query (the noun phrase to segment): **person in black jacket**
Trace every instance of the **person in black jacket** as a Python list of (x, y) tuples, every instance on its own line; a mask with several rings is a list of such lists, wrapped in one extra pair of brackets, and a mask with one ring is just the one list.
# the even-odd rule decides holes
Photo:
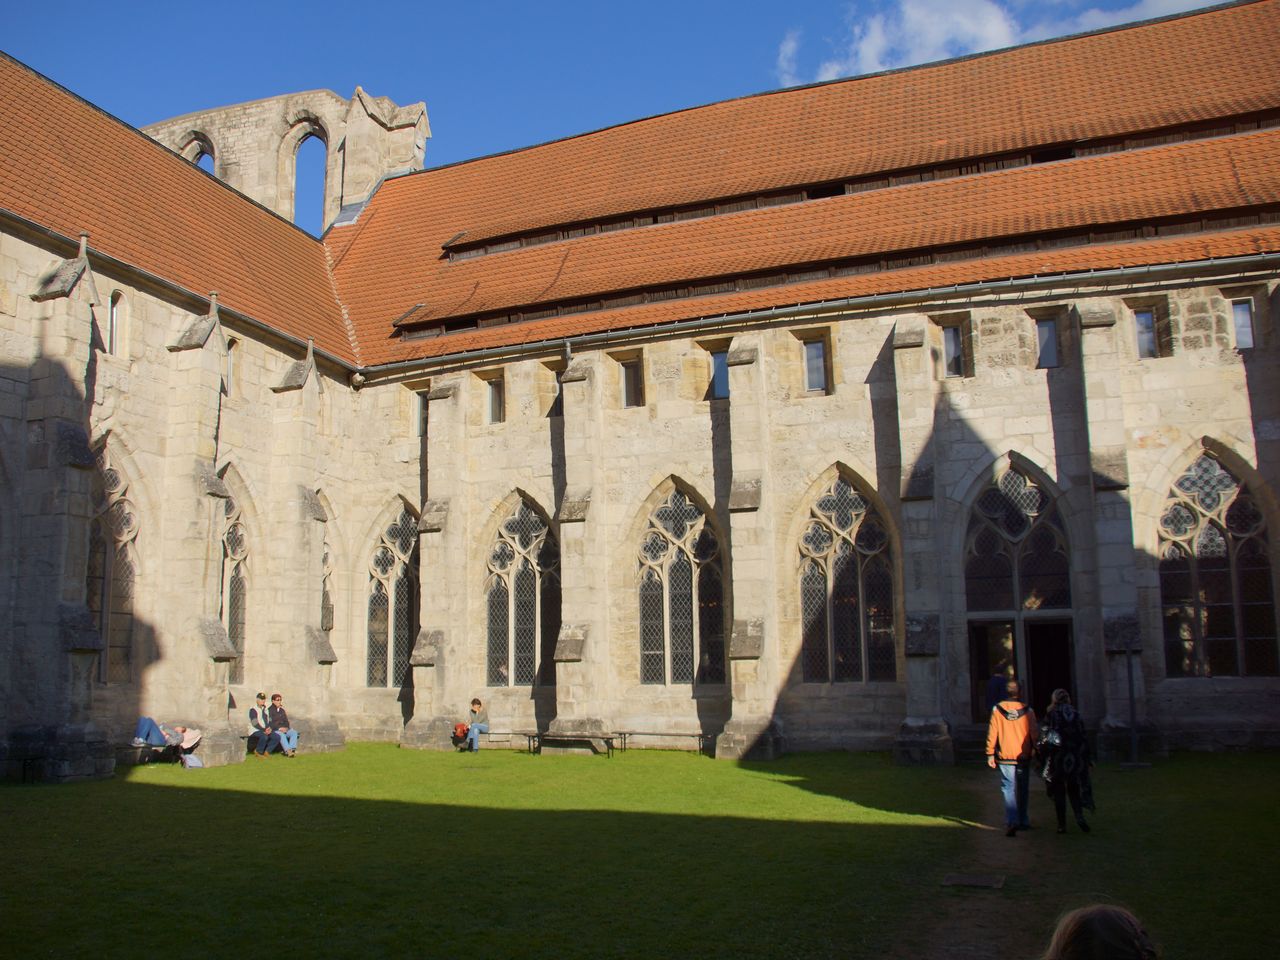
[(1092, 760), (1084, 723), (1079, 713), (1072, 705), (1068, 692), (1060, 687), (1052, 693), (1051, 702), (1045, 716), (1036, 752), (1044, 765), (1043, 772), (1048, 794), (1055, 804), (1059, 834), (1066, 832), (1066, 802), (1069, 798), (1076, 822), (1083, 832), (1089, 832), (1090, 828), (1083, 815), (1083, 808), (1095, 810), (1089, 771)]
[(268, 725), (279, 737), (282, 751), (286, 757), (295, 757), (298, 738), (298, 732), (292, 728), (287, 713), (283, 707), (281, 693), (273, 693), (268, 713)]

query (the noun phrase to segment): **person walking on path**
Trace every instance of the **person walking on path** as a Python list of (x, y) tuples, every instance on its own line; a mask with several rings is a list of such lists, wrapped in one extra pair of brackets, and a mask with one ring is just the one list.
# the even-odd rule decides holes
[(283, 753), (287, 757), (295, 757), (298, 738), (298, 732), (291, 727), (288, 715), (282, 704), (282, 695), (278, 693), (273, 693), (268, 711), (268, 726), (279, 736)]
[(1002, 794), (1005, 808), (1006, 837), (1015, 837), (1018, 829), (1030, 829), (1028, 811), (1029, 773), (1038, 731), (1034, 711), (1021, 701), (1018, 681), (1010, 679), (1007, 684), (1006, 697), (991, 710), (986, 743), (986, 754), (989, 768), (1000, 770)]
[(470, 705), (470, 711), (466, 741), (469, 752), (478, 752), (479, 734), (489, 732), (489, 719), (488, 714), (479, 698), (473, 698)]
[(1075, 819), (1081, 831), (1088, 833), (1090, 828), (1083, 815), (1083, 808), (1095, 810), (1089, 769), (1092, 764), (1091, 754), (1084, 724), (1080, 714), (1073, 706), (1068, 691), (1060, 688), (1053, 691), (1037, 748), (1040, 758), (1044, 765), (1043, 772), (1048, 794), (1054, 803), (1057, 819), (1057, 833), (1066, 833), (1066, 803), (1069, 798)]

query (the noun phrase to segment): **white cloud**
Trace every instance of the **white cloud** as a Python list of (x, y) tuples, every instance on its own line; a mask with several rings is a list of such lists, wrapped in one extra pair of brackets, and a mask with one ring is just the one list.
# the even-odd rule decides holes
[(800, 43), (801, 31), (793, 29), (788, 31), (779, 46), (776, 62), (775, 72), (780, 85), (784, 87), (797, 85), (803, 82), (796, 70), (796, 60)]
[[(1207, 0), (1140, 0), (1130, 5), (1108, 9), (1097, 5), (1083, 9), (1081, 0), (863, 0), (850, 8), (836, 52), (820, 62), (812, 78), (822, 81), (924, 63), (1186, 11), (1203, 5)], [(779, 80), (786, 86), (806, 82), (800, 60), (800, 31), (790, 30), (780, 45), (776, 67)]]

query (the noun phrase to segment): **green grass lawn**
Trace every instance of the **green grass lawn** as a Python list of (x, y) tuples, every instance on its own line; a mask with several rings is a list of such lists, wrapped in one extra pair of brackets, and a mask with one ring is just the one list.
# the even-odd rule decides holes
[[(985, 769), (901, 769), (880, 755), (798, 754), (770, 764), (736, 764), (678, 752), (630, 751), (611, 760), (592, 757), (535, 757), (491, 749), (474, 756), (404, 751), (390, 745), (351, 744), (345, 752), (190, 771), (168, 765), (136, 768), (108, 782), (57, 786), (7, 785), (0, 789), (5, 865), (0, 885), (0, 956), (235, 956), (616, 957), (944, 957), (929, 921), (948, 913), (970, 918), (1020, 917), (1026, 928), (1021, 952), (992, 951), (1004, 960), (1033, 955), (1062, 909), (1099, 899), (1131, 905), (1165, 945), (1167, 958), (1255, 958), (1269, 951), (1278, 829), (1273, 812), (1280, 783), (1280, 757), (1265, 755), (1180, 756), (1135, 773), (1100, 769), (1094, 834), (1055, 836), (1047, 799), (1033, 797), (1033, 818), (1043, 827), (1012, 841), (977, 825), (990, 821), (997, 788)], [(958, 871), (1002, 873), (1007, 881), (1000, 890), (941, 887), (942, 876)]]

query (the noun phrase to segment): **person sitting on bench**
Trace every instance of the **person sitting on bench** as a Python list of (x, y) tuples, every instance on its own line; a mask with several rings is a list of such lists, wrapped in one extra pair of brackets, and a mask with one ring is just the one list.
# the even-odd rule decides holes
[(280, 746), (281, 740), (279, 734), (275, 732), (270, 725), (266, 694), (259, 691), (256, 696), (256, 706), (249, 709), (249, 743), (259, 758), (266, 759), (269, 753)]
[(479, 698), (473, 698), (470, 705), (470, 711), (466, 741), (469, 752), (477, 752), (480, 733), (489, 733), (489, 717)]
[(287, 757), (295, 757), (298, 738), (298, 731), (291, 727), (288, 715), (282, 704), (282, 694), (273, 692), (271, 699), (271, 704), (268, 710), (268, 725), (279, 736), (283, 753)]

